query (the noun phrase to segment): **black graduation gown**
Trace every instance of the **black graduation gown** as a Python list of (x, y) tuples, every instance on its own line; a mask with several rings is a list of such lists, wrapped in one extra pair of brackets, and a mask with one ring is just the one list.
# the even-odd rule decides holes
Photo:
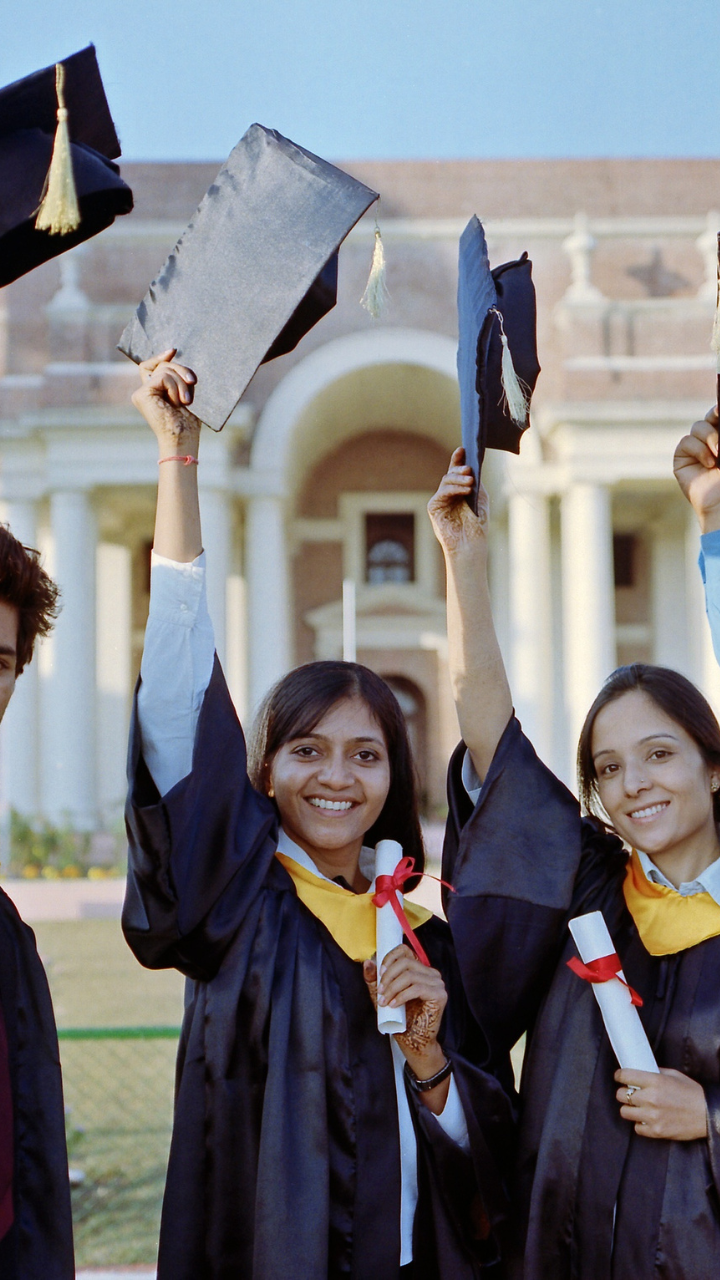
[[(160, 800), (142, 757), (136, 719), (131, 739), (131, 791), (127, 808), (131, 863), (122, 924), (130, 947), (147, 968), (177, 967), (191, 979), (178, 1059), (175, 1117), (160, 1236), (159, 1280), (319, 1280), (346, 1276), (358, 1280), (396, 1280), (400, 1253), (400, 1168), (396, 1097), (390, 1044), (379, 1034), (360, 964), (350, 960), (296, 894), (293, 882), (276, 857), (277, 819), (273, 805), (252, 788), (247, 778), (244, 739), (217, 662), (199, 717), (192, 772)], [(483, 1260), (496, 1258), (494, 1239), (477, 1240), (504, 1217), (505, 1199), (498, 1168), (509, 1149), (510, 1104), (498, 1082), (478, 1065), (488, 1050), (464, 1000), (447, 925), (431, 919), (420, 930), (424, 946), (445, 977), (450, 999), (441, 1038), (454, 1069), (468, 1124), (472, 1153), (467, 1155), (449, 1139), (430, 1112), (410, 1094), (418, 1148), (419, 1197), (414, 1230), (414, 1258), (419, 1280), (465, 1280), (485, 1273)], [(486, 1217), (475, 1212), (478, 1188)]]
[(22, 922), (10, 898), (0, 889), (0, 1003), (5, 1024), (13, 1121), (13, 1185), (14, 1223), (0, 1243), (0, 1277), (4, 1280), (72, 1280), (75, 1275), (63, 1097), (57, 1034), (46, 976), (36, 949), (33, 931)]
[[(510, 720), (474, 810), (461, 781), (462, 744), (450, 762), (450, 810), (443, 871), (459, 891), (447, 903), (461, 973), (470, 1002), (507, 1074), (509, 1049), (523, 1031), (529, 1032), (522, 1080), (519, 1155), (514, 1183), (517, 1215), (509, 1268), (511, 1276), (538, 1280), (718, 1280), (720, 1264), (720, 936), (665, 959), (652, 957), (642, 944), (623, 897), (626, 855), (619, 840), (580, 817), (577, 801), (539, 761), (516, 720)], [(680, 1070), (704, 1085), (708, 1105), (710, 1138), (674, 1143), (638, 1137), (632, 1125), (620, 1118), (613, 1075), (617, 1067), (591, 987), (568, 970), (565, 961), (576, 952), (566, 925), (569, 917), (601, 909), (629, 982), (645, 999), (640, 1014), (660, 1065)]]

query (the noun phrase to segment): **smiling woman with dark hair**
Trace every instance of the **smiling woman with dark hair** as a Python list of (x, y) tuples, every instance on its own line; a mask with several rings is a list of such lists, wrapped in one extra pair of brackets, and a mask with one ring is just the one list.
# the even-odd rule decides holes
[[(280, 748), (289, 742), (311, 735), (320, 721), (338, 704), (357, 698), (365, 704), (381, 731), (381, 738), (392, 765), (389, 787), (381, 811), (372, 827), (362, 833), (365, 844), (374, 847), (380, 839), (394, 839), (403, 846), (404, 855), (412, 858), (417, 876), (408, 880), (404, 890), (410, 891), (424, 870), (425, 854), (418, 814), (415, 771), (404, 717), (396, 698), (386, 682), (365, 666), (340, 661), (318, 661), (293, 670), (268, 693), (259, 711), (249, 749), (248, 774), (257, 791), (267, 793), (270, 774)], [(282, 824), (289, 835), (290, 812), (285, 810)], [(276, 808), (281, 799), (275, 794)]]
[[(404, 944), (389, 952), (379, 976), (375, 966), (374, 844), (396, 839), (421, 873), (424, 861), (410, 748), (401, 707), (380, 677), (358, 664), (319, 661), (291, 671), (270, 691), (259, 718), (248, 767), (244, 739), (219, 666), (206, 605), (197, 485), (198, 422), (189, 411), (195, 377), (167, 354), (140, 367), (144, 386), (133, 398), (158, 438), (160, 463), (150, 610), (131, 747), (130, 862), (123, 926), (129, 945), (147, 967), (177, 966), (190, 980), (178, 1064), (176, 1110), (160, 1238), (159, 1280), (341, 1280), (467, 1280), (498, 1271), (497, 1231), (506, 1211), (501, 1171), (509, 1148), (511, 1109), (503, 1088), (486, 1070), (488, 1046), (465, 1001), (448, 926), (425, 910), (405, 904), (426, 965)], [(378, 1034), (376, 1004), (405, 1007), (407, 1030), (393, 1037)]]
[[(525, 1031), (528, 1037), (522, 1080), (520, 1143), (515, 1175), (515, 1227), (507, 1265), (514, 1280), (715, 1280), (720, 1258), (720, 850), (716, 811), (720, 792), (720, 728), (706, 700), (681, 674), (645, 664), (620, 669), (610, 676), (587, 715), (579, 746), (579, 781), (586, 817), (569, 791), (538, 760), (516, 719), (492, 618), (487, 579), (487, 496), (481, 488), (478, 517), (466, 502), (474, 480), (459, 450), (429, 509), (447, 564), (450, 665), (463, 739), (450, 767), (450, 818), (443, 871), (458, 891), (448, 902), (448, 914), (468, 998), (500, 1061)], [(567, 925), (572, 916), (601, 910), (626, 978), (644, 1002), (639, 1010), (661, 1073), (618, 1069), (591, 987), (566, 965), (576, 953)]]

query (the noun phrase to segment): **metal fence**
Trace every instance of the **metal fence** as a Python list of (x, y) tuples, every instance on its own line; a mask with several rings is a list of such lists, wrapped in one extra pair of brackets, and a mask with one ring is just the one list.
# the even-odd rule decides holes
[(120, 1028), (66, 1028), (59, 1031), (67, 1120), (67, 1133), (71, 1178), (77, 1266), (152, 1264), (156, 1261), (161, 1202), (171, 1133), (174, 1073), (179, 1027), (147, 1027)]

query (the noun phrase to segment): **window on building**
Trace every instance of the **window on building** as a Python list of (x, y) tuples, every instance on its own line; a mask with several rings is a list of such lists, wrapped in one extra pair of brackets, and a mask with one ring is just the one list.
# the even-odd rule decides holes
[(647, 537), (643, 532), (632, 533), (615, 533), (613, 539), (615, 621), (618, 665), (652, 661), (653, 650), (650, 559), (650, 548)]
[(369, 584), (396, 583), (407, 583), (415, 580), (415, 543), (414, 514), (390, 514), (368, 513), (365, 518), (366, 545), (365, 552), (365, 579)]
[(615, 588), (631, 588), (636, 586), (637, 537), (634, 533), (614, 534), (613, 541), (614, 582)]

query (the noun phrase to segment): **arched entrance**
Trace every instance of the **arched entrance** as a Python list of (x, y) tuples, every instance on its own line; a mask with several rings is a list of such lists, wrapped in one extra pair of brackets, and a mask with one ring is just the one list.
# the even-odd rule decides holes
[(246, 559), (248, 590), (250, 703), (255, 707), (271, 682), (296, 662), (342, 656), (342, 583), (350, 579), (356, 586), (357, 659), (379, 672), (389, 672), (407, 709), (416, 752), (421, 789), (433, 811), (443, 804), (445, 764), (454, 736), (446, 703), (444, 580), (440, 558), (425, 508), (461, 432), (454, 340), (431, 332), (383, 328), (345, 336), (320, 348), (293, 367), (271, 395), (258, 422), (252, 448), (247, 502)]

